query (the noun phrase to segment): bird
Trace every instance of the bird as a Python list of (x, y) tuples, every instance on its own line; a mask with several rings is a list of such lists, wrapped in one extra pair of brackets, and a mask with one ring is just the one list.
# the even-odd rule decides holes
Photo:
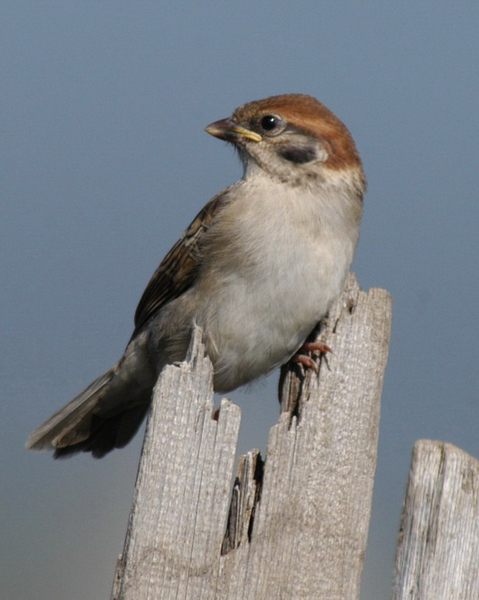
[(266, 375), (295, 356), (343, 289), (358, 241), (366, 181), (359, 153), (348, 129), (336, 115), (314, 97), (303, 94), (284, 94), (246, 103), (235, 110), (230, 117), (211, 123), (204, 131), (234, 146), (243, 166), (242, 178), (213, 197), (201, 210), (156, 269), (142, 296), (135, 313), (134, 330), (120, 361), (32, 433), (25, 445), (32, 450), (54, 449), (54, 458), (67, 457), (79, 452), (88, 452), (99, 459), (114, 449), (124, 447), (135, 435), (148, 411), (154, 386), (163, 366), (185, 359), (194, 326), (202, 328), (206, 351), (213, 364), (213, 387), (216, 392), (226, 393)]

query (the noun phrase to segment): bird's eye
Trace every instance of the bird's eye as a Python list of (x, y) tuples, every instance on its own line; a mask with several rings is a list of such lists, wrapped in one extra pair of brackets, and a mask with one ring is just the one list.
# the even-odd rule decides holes
[(278, 125), (278, 119), (276, 116), (272, 115), (265, 115), (261, 120), (261, 126), (263, 130), (267, 131), (271, 131), (275, 129)]
[(263, 133), (272, 136), (280, 134), (286, 127), (286, 123), (280, 116), (272, 114), (268, 114), (270, 115), (265, 115), (260, 118), (257, 125), (258, 129)]

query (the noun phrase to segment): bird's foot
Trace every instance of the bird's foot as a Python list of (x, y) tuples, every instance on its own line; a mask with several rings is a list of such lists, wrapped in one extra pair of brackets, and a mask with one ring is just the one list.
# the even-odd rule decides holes
[(294, 355), (293, 360), (307, 368), (311, 368), (317, 373), (319, 373), (319, 368), (317, 363), (313, 359), (313, 358), (305, 354), (305, 352), (318, 352), (321, 354), (331, 353), (332, 351), (330, 347), (323, 343), (317, 342), (305, 342), (298, 350), (296, 354)]

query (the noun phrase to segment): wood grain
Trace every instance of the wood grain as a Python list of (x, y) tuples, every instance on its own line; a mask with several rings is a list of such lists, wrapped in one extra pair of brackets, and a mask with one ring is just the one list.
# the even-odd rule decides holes
[(421, 440), (415, 444), (403, 512), (396, 561), (395, 586), (393, 600), (477, 600), (479, 596), (479, 461), (453, 445), (435, 441)]
[(353, 600), (359, 597), (359, 586), (366, 544), (376, 459), (381, 389), (388, 352), (391, 317), (391, 298), (384, 290), (361, 291), (352, 275), (341, 298), (335, 303), (321, 329), (320, 340), (333, 350), (319, 359), (319, 373), (292, 362), (284, 369), (281, 378), (282, 410), (278, 423), (271, 429), (265, 463), (256, 451), (240, 459), (238, 474), (231, 492), (233, 464), (241, 411), (227, 399), (222, 401), (218, 419), (214, 421), (211, 367), (197, 333), (191, 347), (190, 362), (165, 368), (155, 389), (153, 409), (149, 419), (124, 552), (118, 563), (112, 598), (120, 600), (182, 599), (187, 600), (307, 600)]

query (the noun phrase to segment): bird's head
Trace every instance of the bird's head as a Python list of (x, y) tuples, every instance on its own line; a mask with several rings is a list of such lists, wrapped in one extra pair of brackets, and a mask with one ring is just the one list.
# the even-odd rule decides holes
[(313, 185), (335, 180), (350, 184), (362, 195), (365, 188), (365, 181), (361, 161), (352, 137), (345, 125), (325, 106), (311, 96), (299, 94), (287, 94), (247, 103), (234, 111), (231, 117), (217, 121), (206, 127), (206, 131), (216, 137), (234, 144), (238, 150), (245, 167), (245, 176), (257, 172), (258, 167), (270, 176), (292, 185)]

